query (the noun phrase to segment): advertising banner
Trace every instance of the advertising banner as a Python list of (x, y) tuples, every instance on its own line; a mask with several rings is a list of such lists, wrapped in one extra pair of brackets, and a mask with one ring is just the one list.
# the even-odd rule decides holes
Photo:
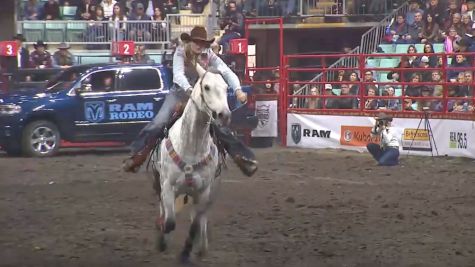
[(251, 132), (251, 137), (277, 137), (278, 129), (278, 113), (277, 100), (272, 100), (268, 101), (256, 101), (256, 114), (258, 118), (258, 124), (256, 128)]
[[(375, 119), (370, 117), (299, 114), (288, 113), (287, 145), (292, 147), (313, 148), (335, 148), (362, 151), (366, 151), (366, 144), (371, 143), (380, 143), (379, 137), (371, 136), (371, 130), (375, 123)], [(420, 155), (459, 156), (475, 158), (475, 121), (455, 120), (429, 119), (427, 122), (423, 119), (395, 118), (392, 123), (392, 132), (399, 138), (401, 154)]]

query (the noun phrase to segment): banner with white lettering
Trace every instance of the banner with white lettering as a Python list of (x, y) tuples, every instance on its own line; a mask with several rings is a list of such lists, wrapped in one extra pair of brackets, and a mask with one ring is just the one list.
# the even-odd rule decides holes
[[(298, 114), (289, 113), (287, 117), (287, 145), (291, 147), (314, 148), (335, 148), (351, 150), (366, 151), (367, 143), (380, 143), (379, 137), (371, 136), (370, 132), (375, 123), (375, 119), (371, 117)], [(392, 132), (398, 137), (402, 154), (420, 155), (459, 156), (475, 158), (475, 121), (431, 119), (427, 122), (423, 119), (395, 118), (392, 123)]]
[(278, 129), (278, 117), (277, 104), (277, 100), (264, 101), (256, 101), (256, 114), (258, 118), (258, 124), (256, 128), (251, 132), (251, 137), (277, 137)]

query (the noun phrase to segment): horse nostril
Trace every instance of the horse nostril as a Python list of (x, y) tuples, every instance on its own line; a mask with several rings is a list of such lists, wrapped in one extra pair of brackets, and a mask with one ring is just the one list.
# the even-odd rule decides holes
[(212, 114), (213, 119), (217, 119), (217, 113), (213, 111)]
[(218, 116), (221, 120), (223, 117), (223, 113), (219, 113)]

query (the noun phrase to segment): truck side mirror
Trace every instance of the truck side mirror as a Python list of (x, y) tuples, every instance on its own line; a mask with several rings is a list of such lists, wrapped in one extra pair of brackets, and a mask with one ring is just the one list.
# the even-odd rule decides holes
[(92, 87), (91, 84), (87, 83), (81, 84), (81, 87), (77, 88), (74, 89), (76, 90), (74, 90), (77, 96), (79, 96), (83, 93), (87, 92), (91, 92), (92, 91)]

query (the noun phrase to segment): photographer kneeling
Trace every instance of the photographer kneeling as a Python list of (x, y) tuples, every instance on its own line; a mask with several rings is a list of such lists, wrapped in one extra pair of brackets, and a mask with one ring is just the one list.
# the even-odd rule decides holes
[(370, 133), (375, 136), (380, 136), (381, 141), (381, 145), (373, 143), (369, 143), (367, 146), (367, 149), (378, 162), (378, 165), (383, 166), (391, 166), (398, 165), (399, 161), (399, 142), (395, 135), (392, 133), (390, 127), (393, 118), (385, 114), (383, 114), (376, 118), (376, 123), (374, 127)]

